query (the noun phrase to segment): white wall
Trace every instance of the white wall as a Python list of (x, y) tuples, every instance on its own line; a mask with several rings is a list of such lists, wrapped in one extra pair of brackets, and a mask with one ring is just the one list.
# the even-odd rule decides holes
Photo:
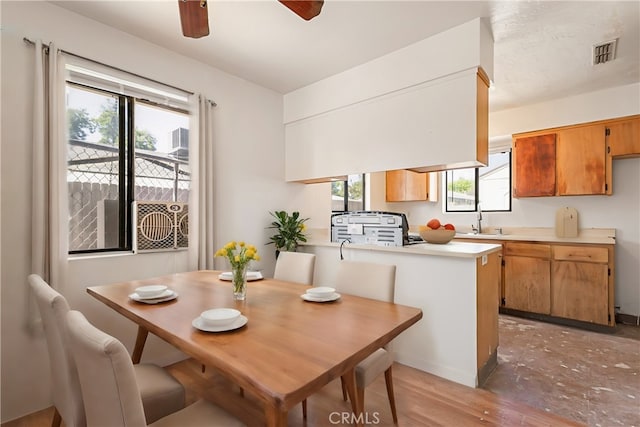
[[(282, 96), (198, 62), (67, 11), (47, 2), (18, 2), (2, 1), (2, 69), (1, 190), (2, 194), (1, 251), (1, 335), (2, 339), (1, 418), (4, 422), (50, 405), (50, 386), (46, 345), (42, 336), (33, 336), (26, 329), (26, 314), (28, 296), (26, 279), (30, 266), (31, 140), (30, 121), (34, 48), (22, 42), (23, 37), (55, 42), (58, 47), (138, 74), (204, 94), (219, 103), (214, 116), (215, 155), (214, 159), (216, 248), (232, 239), (242, 239), (257, 246), (264, 257), (259, 266), (268, 274), (272, 274), (274, 262), (273, 246), (262, 246), (268, 241), (270, 217), (268, 212), (277, 209), (291, 209), (304, 203), (303, 185), (284, 183), (284, 139), (282, 121)], [(87, 295), (84, 289), (88, 286), (135, 278), (149, 277), (184, 270), (186, 266), (185, 252), (177, 254), (153, 254), (118, 256), (73, 260), (69, 267), (69, 279), (63, 291), (73, 308), (80, 309), (99, 327), (118, 337), (131, 349), (134, 343), (136, 329), (133, 324)], [(142, 359), (148, 361), (167, 362), (181, 356), (171, 347), (151, 336)]]
[[(613, 160), (613, 196), (581, 196), (529, 198), (513, 199), (512, 213), (483, 213), (483, 224), (487, 226), (538, 227), (555, 227), (555, 211), (560, 207), (569, 206), (575, 207), (579, 214), (579, 228), (615, 228), (617, 233), (615, 255), (615, 305), (620, 307), (620, 313), (640, 316), (640, 158)], [(490, 137), (497, 137), (508, 134), (631, 115), (640, 113), (640, 83), (573, 97), (490, 114)], [(384, 174), (376, 174), (373, 178), (372, 189), (375, 195), (372, 199), (372, 209), (406, 212), (410, 225), (422, 225), (431, 218), (438, 218), (444, 221), (469, 228), (477, 220), (474, 213), (443, 214), (442, 200), (438, 203), (418, 202), (386, 203), (384, 199)]]

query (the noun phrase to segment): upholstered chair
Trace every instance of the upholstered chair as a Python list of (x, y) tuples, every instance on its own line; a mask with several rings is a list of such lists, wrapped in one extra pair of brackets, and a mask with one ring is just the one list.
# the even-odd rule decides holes
[[(123, 426), (138, 427), (147, 425), (133, 364), (127, 350), (121, 342), (90, 324), (81, 312), (71, 310), (67, 314), (67, 325), (71, 351), (76, 364), (88, 425), (92, 426), (117, 427)], [(223, 426), (227, 427), (242, 426), (241, 422), (220, 408), (202, 399), (183, 409), (160, 419), (149, 425), (155, 427), (179, 427)]]
[(275, 279), (307, 285), (311, 285), (313, 283), (313, 279), (315, 264), (315, 254), (311, 254), (299, 252), (288, 252), (284, 251), (279, 253), (276, 263), (274, 275)]
[[(59, 426), (62, 418), (66, 427), (83, 427), (87, 425), (75, 363), (69, 352), (68, 336), (66, 326), (66, 314), (70, 309), (66, 299), (59, 293), (48, 285), (40, 276), (33, 274), (27, 278), (38, 305), (48, 346), (51, 373), (53, 402), (56, 410), (52, 424), (53, 427)], [(137, 364), (133, 370), (141, 395), (147, 422), (151, 422), (185, 407), (185, 390), (181, 383), (160, 367), (150, 364)]]
[[(396, 266), (366, 262), (346, 261), (341, 261), (339, 265), (334, 283), (336, 290), (343, 294), (349, 294), (361, 297), (390, 302), (394, 300)], [(356, 366), (355, 372), (357, 397), (362, 408), (364, 408), (364, 389), (381, 374), (385, 374), (386, 387), (394, 423), (397, 423), (397, 415), (393, 388), (392, 373), (393, 355), (385, 349), (381, 347)], [(342, 383), (343, 399), (347, 399), (346, 388), (344, 382)]]

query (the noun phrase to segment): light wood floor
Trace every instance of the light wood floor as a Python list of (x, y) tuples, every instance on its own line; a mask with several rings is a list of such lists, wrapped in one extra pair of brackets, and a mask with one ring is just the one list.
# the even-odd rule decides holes
[[(466, 387), (397, 363), (393, 369), (396, 399), (400, 426), (509, 426), (547, 426), (560, 427), (581, 425), (557, 416), (504, 398), (485, 390)], [(202, 374), (200, 364), (192, 360), (186, 360), (166, 368), (187, 388), (187, 399), (189, 403), (201, 397), (216, 403), (243, 420), (249, 426), (259, 426), (263, 424), (261, 405), (251, 396), (240, 397), (239, 390), (209, 368)], [(339, 380), (329, 384), (320, 392), (308, 400), (308, 420), (303, 421), (300, 406), (293, 408), (289, 415), (289, 426), (324, 426), (349, 425), (341, 422), (343, 412), (348, 414), (349, 404), (343, 401)], [(393, 425), (384, 383), (383, 375), (366, 389), (365, 396), (365, 420), (369, 425), (388, 426)], [(3, 424), (2, 427), (50, 427), (52, 408)]]

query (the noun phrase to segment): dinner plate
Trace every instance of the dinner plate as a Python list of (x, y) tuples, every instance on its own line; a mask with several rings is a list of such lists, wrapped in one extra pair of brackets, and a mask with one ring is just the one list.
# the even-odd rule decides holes
[[(246, 280), (249, 281), (254, 281), (263, 279), (263, 277), (260, 271), (248, 271), (246, 274)], [(232, 272), (224, 272), (219, 275), (219, 279), (225, 281), (231, 281), (232, 279)]]
[(301, 295), (301, 298), (306, 301), (313, 302), (329, 302), (334, 301), (340, 298), (341, 295), (338, 293), (334, 293), (331, 296), (322, 298), (315, 297), (306, 293)]
[(205, 325), (200, 317), (198, 317), (192, 321), (192, 326), (202, 331), (209, 332), (222, 332), (234, 330), (243, 327), (248, 321), (247, 316), (241, 315), (234, 322), (228, 325), (220, 326), (213, 326)]
[(148, 304), (155, 304), (172, 300), (176, 298), (178, 294), (172, 290), (168, 289), (161, 294), (152, 298), (144, 298), (140, 296), (135, 292), (129, 295), (129, 298), (135, 301)]

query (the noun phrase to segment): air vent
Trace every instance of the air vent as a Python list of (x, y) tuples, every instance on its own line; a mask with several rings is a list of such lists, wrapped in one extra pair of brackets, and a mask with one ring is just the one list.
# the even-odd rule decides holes
[(599, 44), (593, 46), (593, 65), (606, 63), (611, 61), (615, 59), (616, 47), (617, 43), (617, 39)]

